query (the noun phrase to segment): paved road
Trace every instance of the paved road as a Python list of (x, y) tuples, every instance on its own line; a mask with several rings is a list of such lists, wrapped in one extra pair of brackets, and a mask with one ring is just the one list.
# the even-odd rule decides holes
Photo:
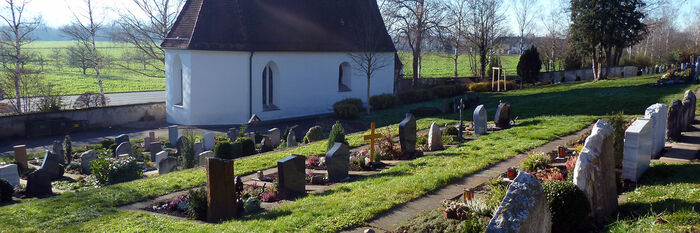
[[(147, 92), (141, 92), (119, 93), (110, 93), (105, 95), (109, 100), (108, 105), (113, 106), (120, 105), (137, 104), (144, 103), (161, 102), (165, 101), (165, 91), (151, 91)], [(67, 95), (69, 96), (64, 96), (63, 103), (66, 109), (70, 109), (75, 101), (78, 97), (78, 95)], [(5, 99), (0, 101), (0, 103), (9, 103), (9, 100)], [(33, 98), (31, 102), (36, 102), (37, 98)]]

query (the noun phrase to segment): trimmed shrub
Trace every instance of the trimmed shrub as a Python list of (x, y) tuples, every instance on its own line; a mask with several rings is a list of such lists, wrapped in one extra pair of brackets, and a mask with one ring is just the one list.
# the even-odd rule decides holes
[(188, 192), (189, 196), (186, 200), (188, 204), (186, 206), (185, 212), (189, 218), (193, 219), (202, 220), (206, 220), (207, 216), (207, 193), (205, 188), (201, 188), (199, 189), (193, 189)]
[(590, 206), (584, 193), (573, 183), (565, 181), (550, 181), (542, 184), (546, 196), (552, 216), (552, 232), (577, 232), (582, 225), (587, 222), (587, 217), (590, 212)]
[(370, 97), (369, 102), (373, 109), (386, 109), (394, 107), (397, 103), (399, 99), (395, 96), (391, 94), (383, 94), (381, 95), (377, 95)]
[(433, 99), (432, 91), (423, 89), (417, 89), (419, 90), (415, 90), (409, 91), (399, 94), (399, 98), (402, 103), (407, 104), (420, 102), (429, 100)]
[(348, 144), (349, 144), (345, 138), (344, 130), (342, 126), (339, 121), (336, 121), (336, 122), (332, 127), (327, 143), (327, 151), (331, 149), (333, 145), (337, 142), (343, 143), (347, 145)]
[(548, 165), (552, 162), (550, 157), (547, 155), (543, 153), (532, 153), (528, 155), (528, 156), (523, 162), (521, 166), (521, 170), (527, 171), (530, 172), (535, 172), (539, 170), (547, 168)]
[(624, 142), (625, 132), (629, 125), (625, 121), (624, 114), (621, 110), (620, 112), (615, 113), (606, 117), (605, 121), (611, 124), (614, 130), (614, 153), (615, 167), (619, 168), (622, 167), (622, 163), (624, 146)]
[(336, 117), (343, 119), (352, 119), (357, 117), (360, 110), (358, 109), (356, 105), (347, 103), (343, 103), (339, 102), (333, 105), (334, 112)]
[(214, 148), (214, 156), (217, 158), (227, 160), (234, 159), (233, 147), (230, 141), (220, 141), (218, 142), (217, 142)]
[(143, 162), (147, 160), (146, 155), (145, 157), (143, 153), (144, 151), (145, 150), (136, 143), (133, 143), (131, 147), (132, 156), (139, 162)]
[(536, 82), (539, 74), (542, 67), (542, 62), (539, 53), (533, 44), (529, 49), (525, 50), (521, 56), (517, 65), (517, 73), (524, 81), (528, 83), (532, 83)]
[(353, 105), (360, 111), (364, 110), (364, 106), (361, 99), (357, 98), (347, 98), (349, 99), (345, 99), (338, 102), (336, 104), (340, 103), (341, 104), (349, 104)]
[(112, 146), (111, 145), (115, 144), (115, 141), (112, 139), (108, 139), (110, 138), (106, 139), (105, 139), (101, 141), (102, 148), (107, 149), (108, 149)]
[(442, 86), (437, 86), (432, 88), (432, 95), (437, 98), (443, 98), (452, 97), (457, 95), (457, 91), (456, 86), (452, 85), (440, 85)]
[(6, 179), (0, 178), (0, 203), (4, 203), (12, 201), (12, 196), (14, 192), (14, 188)]
[(321, 126), (318, 126), (318, 125), (309, 129), (306, 134), (303, 140), (304, 143), (309, 143), (317, 141), (323, 140), (324, 138), (323, 132)]
[(105, 158), (104, 156), (99, 156), (99, 158), (91, 162), (90, 165), (92, 172), (95, 177), (100, 184), (107, 185), (130, 181), (143, 177), (142, 170), (135, 158), (131, 157), (120, 159)]
[(250, 214), (258, 212), (261, 210), (261, 200), (257, 197), (253, 196), (255, 197), (250, 197), (245, 200), (244, 203), (244, 209), (245, 213)]
[(444, 128), (443, 133), (445, 135), (453, 135), (455, 136), (459, 134), (459, 131), (455, 126), (449, 125)]
[(196, 167), (198, 163), (195, 153), (196, 153), (194, 148), (195, 140), (196, 139), (194, 133), (192, 129), (186, 129), (183, 134), (188, 140), (183, 140), (182, 152), (180, 153), (181, 159), (180, 157), (181, 163), (185, 169), (192, 168)]
[(439, 115), (443, 112), (438, 108), (434, 107), (421, 107), (414, 109), (410, 110), (410, 113), (414, 115), (416, 117), (423, 117)]
[(255, 145), (251, 138), (245, 137), (238, 137), (235, 142), (240, 143), (241, 147), (241, 156), (246, 156), (251, 155), (256, 153), (255, 149)]

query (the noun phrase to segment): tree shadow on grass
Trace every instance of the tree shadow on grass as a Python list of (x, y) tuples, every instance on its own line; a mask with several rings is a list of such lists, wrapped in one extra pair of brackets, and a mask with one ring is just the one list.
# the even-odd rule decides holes
[(698, 171), (700, 171), (700, 163), (674, 164), (664, 164), (661, 163), (652, 165), (641, 177), (640, 185), (665, 185), (673, 183), (685, 183), (700, 184), (700, 176), (698, 176)]
[(700, 203), (694, 202), (689, 202), (682, 200), (673, 198), (654, 202), (629, 202), (624, 204), (620, 206), (620, 218), (633, 218), (639, 216), (646, 216), (651, 214), (655, 214), (663, 212), (671, 214), (677, 212), (685, 210), (686, 211), (695, 211), (700, 210)]

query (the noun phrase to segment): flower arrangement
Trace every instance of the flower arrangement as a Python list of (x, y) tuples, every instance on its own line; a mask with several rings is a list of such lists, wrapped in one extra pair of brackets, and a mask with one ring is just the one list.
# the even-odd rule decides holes
[(554, 167), (555, 168), (548, 168), (534, 172), (529, 172), (534, 176), (542, 183), (555, 180), (564, 181), (566, 180), (565, 177), (564, 173), (558, 168)]

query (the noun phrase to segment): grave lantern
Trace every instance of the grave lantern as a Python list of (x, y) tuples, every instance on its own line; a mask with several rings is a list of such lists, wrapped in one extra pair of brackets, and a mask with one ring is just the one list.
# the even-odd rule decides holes
[(517, 174), (517, 168), (513, 167), (509, 167), (507, 173), (508, 179), (513, 180), (514, 180)]
[(242, 192), (243, 190), (243, 183), (240, 176), (236, 176), (235, 181), (235, 191), (238, 192)]
[(565, 147), (563, 146), (559, 146), (558, 149), (558, 158), (560, 158), (564, 157), (565, 151)]
[(463, 196), (464, 202), (471, 201), (473, 200), (474, 196), (474, 190), (472, 189), (464, 189), (464, 193)]
[(264, 174), (262, 170), (258, 171), (257, 172), (257, 178), (260, 180), (262, 180), (264, 176)]

